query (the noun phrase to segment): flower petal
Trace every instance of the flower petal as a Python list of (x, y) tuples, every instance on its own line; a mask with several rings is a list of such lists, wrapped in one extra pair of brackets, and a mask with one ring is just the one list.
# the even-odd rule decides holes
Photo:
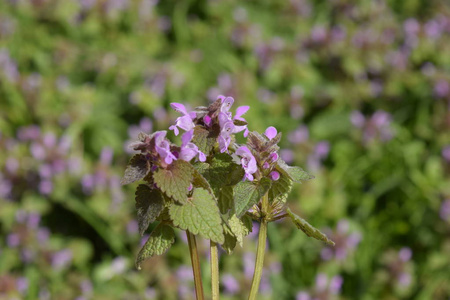
[(266, 129), (265, 134), (270, 140), (276, 136), (277, 134), (277, 129), (275, 127), (271, 126)]
[(193, 136), (193, 129), (188, 131), (183, 134), (181, 140), (182, 138), (182, 147), (185, 146), (192, 140)]
[(170, 106), (176, 111), (183, 114), (183, 115), (187, 115), (188, 114), (186, 109), (184, 105), (180, 103), (171, 103)]
[(234, 119), (238, 119), (239, 117), (239, 120), (242, 115), (243, 115), (248, 111), (250, 107), (248, 106), (241, 106), (237, 108), (236, 111), (234, 118)]

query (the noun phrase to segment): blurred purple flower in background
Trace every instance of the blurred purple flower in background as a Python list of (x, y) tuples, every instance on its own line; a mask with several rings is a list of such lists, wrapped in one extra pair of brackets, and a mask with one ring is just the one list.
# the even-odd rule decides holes
[(221, 281), (224, 288), (224, 292), (229, 295), (233, 295), (239, 292), (240, 288), (240, 284), (239, 283), (234, 276), (228, 273), (227, 273), (222, 276), (222, 280)]
[(347, 220), (340, 220), (337, 225), (335, 231), (325, 230), (330, 239), (334, 241), (335, 245), (334, 247), (326, 246), (322, 249), (321, 254), (321, 258), (326, 261), (333, 259), (336, 259), (337, 261), (341, 261), (346, 259), (349, 253), (353, 252), (361, 241), (361, 234), (357, 232), (350, 232), (350, 228), (349, 224)]

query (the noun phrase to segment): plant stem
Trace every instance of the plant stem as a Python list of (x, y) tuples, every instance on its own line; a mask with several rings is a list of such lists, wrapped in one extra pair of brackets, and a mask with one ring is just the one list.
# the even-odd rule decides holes
[(267, 235), (267, 221), (266, 216), (268, 212), (269, 205), (268, 200), (268, 194), (263, 196), (261, 206), (262, 217), (261, 218), (259, 231), (257, 251), (256, 258), (255, 267), (250, 294), (248, 300), (255, 300), (257, 297), (262, 274), (264, 259), (266, 245)]
[(218, 300), (219, 298), (219, 267), (218, 250), (216, 242), (210, 241), (210, 245), (211, 263), (210, 261), (211, 267), (211, 273), (212, 295), (212, 300)]
[(203, 286), (202, 281), (201, 274), (199, 257), (198, 255), (196, 239), (194, 235), (188, 231), (186, 231), (190, 253), (191, 259), (194, 278), (196, 297), (197, 300), (204, 300)]

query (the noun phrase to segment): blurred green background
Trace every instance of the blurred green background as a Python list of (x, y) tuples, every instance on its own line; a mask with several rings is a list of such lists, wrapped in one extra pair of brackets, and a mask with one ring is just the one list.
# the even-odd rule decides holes
[[(141, 132), (167, 129), (177, 115), (170, 109), (169, 102), (187, 103), (191, 106), (206, 105), (220, 94), (235, 97), (235, 106), (251, 105), (247, 116), (250, 130), (261, 131), (272, 124), (283, 132), (282, 158), (315, 174), (316, 179), (295, 187), (290, 199), (291, 209), (330, 234), (337, 244), (333, 250), (299, 232), (287, 221), (269, 225), (269, 245), (259, 299), (450, 299), (450, 3), (445, 0), (328, 0), (195, 1), (119, 0), (1, 0), (0, 5), (0, 299), (193, 299), (193, 282), (186, 242), (182, 233), (168, 254), (149, 260), (138, 273), (133, 262), (141, 242), (135, 219), (133, 187), (121, 187), (119, 181), (130, 155), (127, 145)], [(246, 299), (249, 290), (256, 246), (254, 233), (231, 256), (221, 255), (221, 286), (224, 299)], [(200, 240), (205, 288), (209, 295), (207, 243)]]

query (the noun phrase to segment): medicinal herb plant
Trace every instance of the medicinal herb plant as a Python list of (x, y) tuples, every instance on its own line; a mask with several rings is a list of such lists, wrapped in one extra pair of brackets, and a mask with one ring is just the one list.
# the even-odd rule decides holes
[[(267, 128), (264, 134), (249, 131), (247, 121), (242, 117), (248, 110), (249, 106), (239, 106), (234, 114), (230, 111), (235, 99), (231, 97), (220, 96), (208, 107), (198, 107), (189, 113), (183, 104), (172, 103), (171, 107), (181, 114), (170, 128), (176, 136), (182, 132), (180, 147), (166, 139), (167, 131), (158, 131), (151, 134), (140, 133), (139, 140), (130, 146), (139, 153), (132, 157), (125, 171), (121, 184), (129, 184), (140, 180), (144, 180), (136, 189), (136, 207), (140, 235), (144, 234), (150, 223), (158, 222), (136, 259), (136, 267), (140, 270), (141, 263), (155, 255), (161, 255), (171, 247), (175, 239), (174, 227), (186, 231), (191, 258), (197, 299), (204, 299), (196, 240), (196, 234), (210, 240), (212, 288), (212, 299), (219, 299), (218, 244), (230, 255), (238, 243), (242, 246), (243, 238), (251, 232), (253, 221), (260, 222), (258, 244), (254, 274), (249, 299), (256, 299), (261, 278), (267, 234), (267, 223), (287, 217), (308, 236), (315, 238), (329, 244), (334, 244), (327, 236), (293, 213), (287, 206), (286, 200), (294, 182), (299, 182), (314, 178), (301, 168), (288, 166), (280, 157), (278, 153), (281, 136), (274, 127)], [(240, 132), (248, 139), (245, 145), (235, 143), (235, 134)]]

